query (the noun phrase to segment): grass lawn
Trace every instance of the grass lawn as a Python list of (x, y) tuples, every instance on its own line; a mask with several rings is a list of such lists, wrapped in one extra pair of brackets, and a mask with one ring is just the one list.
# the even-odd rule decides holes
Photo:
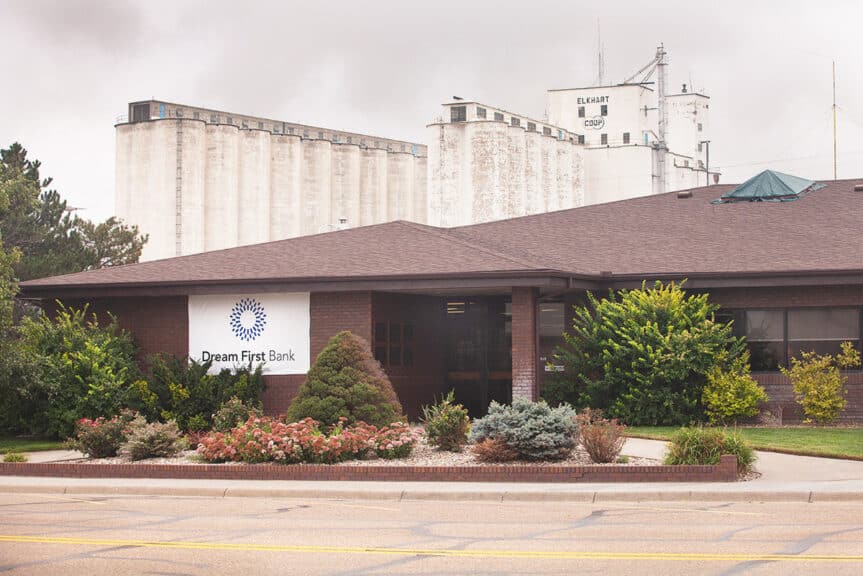
[(62, 442), (58, 440), (50, 440), (33, 438), (0, 437), (0, 454), (4, 454), (10, 449), (22, 452), (27, 452), (62, 449)]
[[(763, 427), (738, 427), (737, 429), (749, 442), (756, 449), (769, 451), (786, 452), (818, 456), (825, 456), (863, 460), (863, 427), (853, 428), (820, 428), (800, 426), (771, 428)], [(628, 427), (625, 433), (629, 436), (667, 440), (679, 428), (675, 427)]]

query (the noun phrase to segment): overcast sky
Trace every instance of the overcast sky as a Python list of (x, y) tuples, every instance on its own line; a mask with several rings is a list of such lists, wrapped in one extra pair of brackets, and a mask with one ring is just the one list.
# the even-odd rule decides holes
[(764, 167), (815, 179), (832, 178), (831, 59), (837, 61), (837, 99), (839, 107), (839, 177), (863, 177), (863, 1), (666, 1), (661, 2), (404, 0), (396, 1), (237, 1), (0, 0), (0, 36), (4, 50), (0, 87), (0, 147), (19, 140), (43, 165), (43, 176), (53, 176), (59, 192), (92, 219), (104, 219), (114, 211), (114, 118), (126, 112), (128, 101), (152, 98), (420, 142), (439, 105), (455, 94), (539, 118), (543, 116), (546, 89), (590, 85), (596, 78), (597, 22), (600, 26), (608, 81), (619, 82), (648, 62), (661, 42), (669, 54), (669, 83), (676, 88), (685, 81), (711, 96), (711, 165), (723, 170), (722, 182), (740, 182)]

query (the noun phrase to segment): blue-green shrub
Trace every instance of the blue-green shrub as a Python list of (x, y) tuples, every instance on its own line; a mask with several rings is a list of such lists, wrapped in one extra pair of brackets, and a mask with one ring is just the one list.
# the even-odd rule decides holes
[(520, 458), (531, 460), (558, 460), (568, 457), (577, 443), (577, 426), (575, 422), (576, 412), (566, 404), (551, 409), (544, 401), (534, 402), (524, 399), (515, 399), (511, 406), (502, 405), (492, 401), (486, 416), (473, 422), (469, 437), (471, 442), (476, 443), (488, 439), (502, 440), (507, 446), (518, 453)]

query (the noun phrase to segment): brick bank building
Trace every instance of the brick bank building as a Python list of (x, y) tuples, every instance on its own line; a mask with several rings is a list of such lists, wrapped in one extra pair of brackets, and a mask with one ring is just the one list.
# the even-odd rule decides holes
[[(196, 358), (208, 353), (228, 363), (246, 352), (268, 358), (264, 406), (269, 413), (284, 411), (304, 380), (308, 365), (336, 331), (350, 330), (369, 340), (410, 416), (416, 418), (421, 405), (451, 388), (473, 414), (482, 414), (489, 402), (538, 396), (551, 354), (571, 318), (571, 305), (583, 301), (585, 292), (637, 287), (645, 280), (687, 280), (687, 289), (706, 292), (751, 344), (753, 374), (768, 390), (773, 410), (781, 409), (787, 421), (798, 416), (789, 384), (777, 369), (801, 350), (838, 351), (840, 342), (851, 341), (860, 349), (863, 305), (863, 180), (839, 180), (821, 184), (766, 172), (739, 187), (713, 186), (475, 225), (445, 229), (401, 221), (224, 250), (24, 282), (21, 296), (51, 305), (56, 299), (77, 307), (87, 302), (98, 313), (112, 312), (134, 336), (142, 358), (157, 351)], [(863, 372), (850, 371), (846, 421), (863, 421)]]

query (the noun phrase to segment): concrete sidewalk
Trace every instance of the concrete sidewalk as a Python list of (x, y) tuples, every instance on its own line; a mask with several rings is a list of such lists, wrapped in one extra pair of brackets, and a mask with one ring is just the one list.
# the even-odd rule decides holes
[[(839, 501), (863, 501), (863, 462), (759, 452), (756, 467), (763, 476), (753, 481), (725, 483), (499, 483), (419, 482), (275, 481), (150, 479), (88, 479), (70, 478), (0, 477), (0, 492), (70, 494), (125, 494), (224, 497), (261, 497), (369, 500), (461, 500), (511, 502), (520, 501), (567, 501), (590, 502), (629, 501), (723, 501), (736, 502), (769, 501), (808, 502)], [(622, 452), (626, 455), (658, 459), (664, 456), (666, 445), (662, 441), (629, 439)], [(77, 453), (66, 451), (32, 453), (31, 462), (59, 461), (79, 457)]]

